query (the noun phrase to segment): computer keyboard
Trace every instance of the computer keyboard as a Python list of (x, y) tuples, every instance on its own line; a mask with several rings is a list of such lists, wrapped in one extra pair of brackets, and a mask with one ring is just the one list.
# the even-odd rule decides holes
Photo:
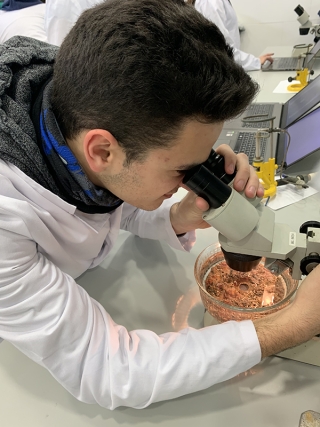
[[(243, 152), (244, 153), (248, 156), (249, 162), (251, 165), (255, 156), (256, 144), (255, 133), (247, 132), (239, 132), (239, 133), (235, 147), (234, 151), (237, 153)], [(261, 154), (264, 158), (267, 142), (267, 138), (261, 138), (260, 142), (261, 146)]]
[(288, 57), (286, 58), (282, 58), (277, 61), (277, 67), (280, 68), (291, 68), (295, 69), (298, 61), (296, 57), (291, 57), (293, 58)]
[[(251, 104), (247, 110), (246, 111), (245, 116), (250, 116), (254, 115), (258, 116), (263, 115), (267, 115), (268, 117), (272, 117), (273, 110), (274, 106), (273, 104), (262, 104), (254, 103), (256, 104)], [(242, 127), (249, 128), (267, 128), (271, 125), (269, 121), (264, 121), (266, 122), (256, 122), (244, 123), (243, 122)]]

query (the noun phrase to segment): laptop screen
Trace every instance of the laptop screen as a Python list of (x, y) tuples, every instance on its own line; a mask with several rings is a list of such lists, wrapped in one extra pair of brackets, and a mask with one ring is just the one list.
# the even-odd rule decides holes
[[(287, 153), (286, 160), (287, 167), (309, 155), (320, 148), (319, 126), (320, 120), (320, 108), (317, 108), (287, 129), (290, 135), (291, 139), (289, 148)], [(285, 145), (287, 147), (288, 137), (286, 134), (285, 139)]]
[(289, 126), (317, 104), (319, 103), (320, 99), (320, 75), (310, 83), (302, 90), (295, 95), (289, 100), (284, 104), (281, 122), (281, 128), (286, 128)]

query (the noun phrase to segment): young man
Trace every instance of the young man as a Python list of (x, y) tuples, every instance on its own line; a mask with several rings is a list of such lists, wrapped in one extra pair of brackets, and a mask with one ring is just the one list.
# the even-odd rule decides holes
[[(143, 237), (165, 240), (175, 248), (186, 249), (194, 237), (194, 229), (208, 226), (202, 219), (202, 213), (209, 208), (206, 202), (191, 192), (178, 204), (171, 197), (181, 184), (185, 170), (206, 160), (225, 120), (239, 114), (253, 98), (257, 88), (241, 67), (234, 62), (231, 51), (217, 27), (181, 0), (112, 0), (85, 12), (65, 40), (57, 55), (56, 48), (38, 41), (20, 38), (12, 39), (0, 48), (1, 111), (0, 122), (0, 335), (50, 372), (71, 393), (80, 400), (113, 409), (121, 405), (142, 408), (151, 403), (203, 389), (234, 376), (258, 363), (261, 358), (308, 339), (320, 331), (319, 309), (320, 301), (316, 272), (306, 280), (294, 304), (277, 315), (255, 322), (231, 322), (198, 330), (188, 328), (178, 333), (169, 333), (159, 336), (148, 330), (129, 331), (114, 323), (104, 308), (77, 285), (75, 278), (105, 259), (115, 240), (120, 227)], [(235, 156), (227, 147), (222, 147), (227, 172), (238, 169), (234, 186), (249, 196), (263, 195), (257, 180), (244, 155)]]

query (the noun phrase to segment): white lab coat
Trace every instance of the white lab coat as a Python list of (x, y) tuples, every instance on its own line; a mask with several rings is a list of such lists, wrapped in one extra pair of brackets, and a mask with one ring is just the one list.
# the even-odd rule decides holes
[(246, 53), (240, 50), (240, 37), (237, 18), (235, 11), (231, 4), (228, 0), (196, 0), (195, 5), (195, 9), (199, 12), (206, 18), (218, 26), (218, 27), (224, 36), (228, 44), (234, 48), (234, 59), (239, 64), (247, 71), (254, 70), (259, 70), (261, 67), (260, 59), (251, 54)]
[(49, 43), (60, 46), (63, 40), (75, 23), (83, 11), (103, 2), (105, 0), (46, 0), (45, 28)]
[(44, 20), (46, 5), (44, 4), (40, 4), (38, 5), (32, 6), (18, 10), (12, 11), (8, 11), (0, 10), (0, 43), (2, 43), (14, 36), (19, 35), (34, 38), (46, 42), (47, 38), (44, 26)]
[(129, 332), (123, 327), (115, 323), (101, 305), (90, 297), (82, 287), (78, 286), (74, 279), (87, 269), (95, 266), (106, 257), (117, 237), (120, 226), (142, 237), (165, 240), (177, 249), (187, 249), (194, 235), (186, 235), (179, 240), (174, 233), (169, 221), (169, 209), (172, 201), (167, 200), (160, 209), (152, 212), (142, 211), (125, 204), (111, 214), (84, 214), (35, 182), (14, 166), (0, 160), (0, 337), (10, 342), (30, 358), (47, 369), (67, 390), (80, 400), (113, 409), (121, 405), (142, 408), (153, 402), (169, 399), (206, 388), (216, 383), (230, 378), (252, 367), (260, 361), (261, 353), (255, 329), (251, 321), (227, 323), (198, 330), (187, 328), (178, 333), (167, 333), (159, 336), (149, 330), (137, 330)]
[[(246, 53), (240, 50), (240, 34), (239, 34), (237, 17), (235, 12), (228, 0), (196, 0), (195, 9), (197, 10), (209, 20), (215, 23), (223, 34), (227, 41), (234, 49), (234, 57), (236, 62), (243, 66), (246, 71), (253, 70), (258, 70), (261, 68), (260, 59), (251, 54)], [(67, 0), (46, 0), (45, 27), (46, 32), (49, 43), (60, 46), (63, 40), (77, 20), (83, 11), (103, 2), (105, 0)]]

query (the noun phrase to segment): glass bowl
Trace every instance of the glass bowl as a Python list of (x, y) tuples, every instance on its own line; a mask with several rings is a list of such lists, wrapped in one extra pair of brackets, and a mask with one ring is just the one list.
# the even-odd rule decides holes
[(239, 321), (249, 319), (256, 319), (275, 312), (287, 306), (292, 300), (297, 289), (299, 281), (292, 278), (288, 267), (277, 277), (264, 267), (264, 257), (256, 268), (247, 273), (239, 272), (231, 269), (226, 265), (224, 257), (219, 245), (214, 244), (209, 246), (200, 253), (196, 261), (194, 271), (195, 277), (199, 288), (202, 301), (206, 309), (214, 318), (220, 322), (231, 320)]

